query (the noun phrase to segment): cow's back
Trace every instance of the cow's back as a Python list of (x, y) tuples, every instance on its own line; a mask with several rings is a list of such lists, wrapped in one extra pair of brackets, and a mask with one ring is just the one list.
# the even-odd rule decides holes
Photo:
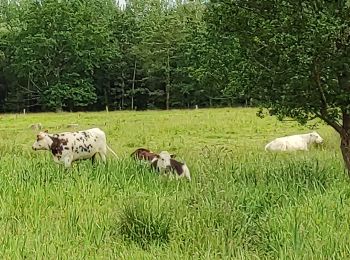
[(106, 138), (105, 134), (101, 129), (97, 128), (93, 128), (87, 130), (75, 132), (76, 133), (71, 133), (70, 138), (72, 138), (71, 147), (73, 154), (73, 160), (85, 159), (89, 159), (97, 153), (101, 153), (106, 154), (107, 149), (106, 144)]
[(303, 150), (307, 149), (307, 144), (304, 139), (302, 135), (290, 135), (292, 136), (288, 136), (277, 138), (268, 144), (265, 148), (265, 150), (278, 151), (288, 151)]
[(303, 135), (294, 135), (292, 136), (286, 137), (285, 140), (287, 150), (293, 151), (296, 150), (303, 150), (307, 149), (307, 141), (304, 137)]
[(276, 138), (276, 139), (272, 141), (265, 146), (265, 151), (285, 151), (286, 149), (286, 144), (284, 139), (282, 138)]

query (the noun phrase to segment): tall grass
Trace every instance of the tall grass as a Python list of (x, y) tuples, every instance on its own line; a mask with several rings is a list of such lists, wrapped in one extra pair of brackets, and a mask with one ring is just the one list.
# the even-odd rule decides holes
[(124, 207), (120, 219), (117, 232), (121, 234), (125, 240), (129, 240), (134, 242), (141, 246), (143, 249), (147, 249), (151, 244), (156, 244), (158, 245), (167, 244), (169, 241), (172, 220), (170, 215), (171, 213), (162, 205), (157, 204), (155, 210), (153, 205), (149, 205), (149, 203), (143, 202), (128, 202)]
[[(308, 128), (300, 126), (293, 122), (279, 122), (272, 118), (258, 119), (254, 109), (216, 109), (215, 110), (134, 112), (39, 114), (27, 115), (2, 115), (0, 130), (0, 228), (0, 258), (7, 259), (27, 258), (100, 259), (248, 259), (346, 259), (350, 257), (348, 238), (350, 231), (350, 193), (349, 184), (338, 149), (338, 138), (330, 128), (319, 123), (317, 130), (327, 142), (321, 147), (313, 147), (310, 152), (279, 153), (266, 153), (263, 148), (267, 141), (282, 135), (309, 132)], [(90, 161), (77, 162), (72, 169), (66, 170), (54, 163), (49, 153), (30, 151), (36, 133), (27, 126), (40, 121), (51, 133), (69, 130), (65, 125), (78, 122), (80, 129), (98, 126), (106, 132), (109, 145), (122, 157), (118, 160), (110, 156), (107, 163), (92, 165)], [(166, 150), (177, 154), (178, 158), (186, 161), (191, 171), (192, 182), (171, 180), (130, 159), (129, 154), (138, 147), (148, 147), (155, 151)]]

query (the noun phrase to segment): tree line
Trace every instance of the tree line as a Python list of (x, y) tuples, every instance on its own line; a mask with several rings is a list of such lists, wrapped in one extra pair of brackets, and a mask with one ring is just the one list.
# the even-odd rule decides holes
[(239, 95), (234, 94), (228, 89), (230, 62), (235, 53), (228, 53), (223, 57), (219, 56), (219, 46), (208, 35), (208, 28), (205, 18), (209, 3), (196, 0), (192, 1), (152, 0), (127, 0), (123, 6), (110, 0), (1, 0), (0, 9), (0, 111), (20, 111), (25, 108), (29, 111), (51, 111), (102, 110), (107, 106), (111, 109), (191, 108), (197, 105), (202, 107), (239, 104), (247, 101)]

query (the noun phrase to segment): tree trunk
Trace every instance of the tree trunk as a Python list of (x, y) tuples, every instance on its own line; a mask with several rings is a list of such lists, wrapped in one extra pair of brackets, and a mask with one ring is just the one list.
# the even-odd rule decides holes
[(344, 162), (347, 169), (348, 175), (350, 178), (350, 138), (347, 136), (341, 136), (341, 144), (340, 146)]
[(348, 171), (349, 178), (350, 176), (350, 114), (349, 114), (345, 111), (344, 110), (342, 114), (343, 118), (343, 122), (342, 131), (340, 134), (341, 138), (341, 142), (340, 147), (345, 165)]
[[(340, 146), (343, 157), (344, 162), (348, 172), (348, 176), (350, 177), (350, 113), (349, 109), (343, 108), (342, 111), (342, 126), (339, 130), (341, 138), (341, 144)], [(348, 64), (344, 64), (342, 72), (339, 74), (338, 79), (339, 85), (341, 89), (348, 93), (350, 93), (350, 69)]]
[(170, 50), (168, 49), (167, 57), (166, 76), (166, 85), (165, 89), (166, 95), (166, 110), (169, 110), (170, 106)]
[(170, 87), (167, 83), (166, 88), (166, 110), (169, 110), (170, 106)]
[(106, 107), (110, 106), (109, 105), (109, 100), (107, 90), (108, 89), (104, 88), (104, 100), (105, 98), (104, 102)]
[(136, 70), (136, 60), (135, 58), (134, 69), (133, 73), (132, 88), (131, 103), (131, 110), (134, 110), (134, 94), (135, 86)]
[(29, 107), (31, 106), (29, 106), (32, 99), (32, 93), (30, 89), (30, 75), (28, 75), (27, 86), (28, 95), (26, 104), (25, 105), (25, 106), (29, 112)]
[(125, 89), (124, 74), (122, 71), (122, 77), (121, 92), (121, 109), (122, 111), (124, 107), (124, 103)]
[(56, 105), (55, 112), (58, 113), (59, 113), (63, 112), (62, 104), (60, 101), (60, 103)]

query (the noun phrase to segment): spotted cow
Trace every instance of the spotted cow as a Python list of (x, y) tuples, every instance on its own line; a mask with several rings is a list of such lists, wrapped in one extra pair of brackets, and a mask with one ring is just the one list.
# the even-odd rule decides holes
[(101, 129), (97, 128), (93, 128), (87, 130), (75, 132), (67, 132), (56, 134), (49, 134), (46, 130), (45, 132), (41, 132), (37, 135), (37, 139), (32, 146), (32, 149), (37, 150), (49, 150), (52, 154), (55, 162), (60, 164), (64, 164), (65, 167), (70, 167), (72, 162), (77, 160), (86, 159), (90, 159), (94, 162), (96, 156), (98, 153), (104, 163), (106, 161), (106, 157), (107, 149), (113, 154), (117, 157), (116, 153), (107, 145), (105, 133)]
[(175, 173), (177, 178), (181, 177), (185, 177), (189, 180), (191, 180), (190, 172), (186, 164), (178, 161), (174, 159), (175, 155), (171, 154), (167, 151), (163, 151), (152, 160), (152, 164), (155, 165), (158, 170), (162, 172), (169, 173)]

